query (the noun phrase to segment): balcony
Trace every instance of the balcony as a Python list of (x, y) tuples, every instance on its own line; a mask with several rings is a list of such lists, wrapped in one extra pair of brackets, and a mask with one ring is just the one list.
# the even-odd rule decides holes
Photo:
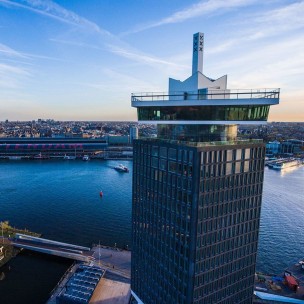
[(146, 93), (132, 93), (131, 98), (132, 107), (163, 106), (187, 106), (194, 105), (201, 106), (234, 105), (273, 105), (279, 103), (280, 89), (261, 89), (239, 90), (212, 90), (202, 89), (195, 92), (185, 92), (163, 93), (148, 92)]

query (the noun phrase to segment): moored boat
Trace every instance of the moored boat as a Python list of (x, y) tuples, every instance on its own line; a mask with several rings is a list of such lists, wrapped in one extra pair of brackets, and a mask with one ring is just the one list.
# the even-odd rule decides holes
[(11, 160), (20, 160), (23, 158), (20, 156), (8, 156), (8, 159)]
[(84, 161), (89, 161), (90, 159), (89, 155), (84, 155), (82, 159)]
[(284, 161), (278, 162), (272, 165), (272, 169), (279, 170), (286, 169), (291, 167), (298, 166), (299, 164), (298, 160), (288, 160)]
[(75, 160), (76, 158), (76, 156), (64, 155), (63, 159), (66, 160)]

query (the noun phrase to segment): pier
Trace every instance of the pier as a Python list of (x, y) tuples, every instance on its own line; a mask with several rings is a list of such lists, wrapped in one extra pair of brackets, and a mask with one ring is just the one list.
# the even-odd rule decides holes
[(71, 259), (78, 261), (85, 262), (90, 262), (94, 260), (93, 253), (89, 247), (85, 247), (56, 241), (36, 237), (17, 233), (14, 238), (9, 239), (11, 245), (15, 247), (20, 248), (31, 250), (39, 252), (53, 255)]
[[(69, 268), (52, 292), (47, 304), (67, 303), (63, 301), (68, 298), (79, 302), (93, 304), (103, 303), (112, 304), (127, 304), (130, 302), (131, 292), (130, 286), (131, 272), (131, 252), (129, 251), (98, 245), (94, 245), (92, 249), (95, 259), (89, 263), (83, 263), (75, 262), (74, 265)], [(90, 273), (96, 271), (100, 273), (99, 277), (96, 279), (90, 275), (84, 278), (86, 272)], [(75, 283), (79, 285), (81, 283), (82, 286), (75, 286)], [(77, 299), (77, 297), (82, 299)]]

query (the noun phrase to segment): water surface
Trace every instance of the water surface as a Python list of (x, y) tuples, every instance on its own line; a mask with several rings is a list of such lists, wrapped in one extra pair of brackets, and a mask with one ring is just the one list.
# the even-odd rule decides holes
[[(54, 160), (38, 161), (18, 161), (0, 162), (0, 220), (9, 220), (11, 224), (19, 228), (26, 228), (36, 232), (42, 233), (44, 237), (61, 241), (87, 246), (100, 242), (105, 245), (123, 247), (130, 246), (131, 240), (131, 223), (132, 161), (120, 161), (130, 169), (130, 173), (119, 173), (113, 169), (118, 161), (62, 161)], [(281, 172), (265, 169), (265, 176), (257, 270), (270, 273), (280, 273), (289, 265), (304, 257), (304, 196), (303, 191), (304, 167)], [(6, 279), (0, 282), (0, 303), (16, 304), (25, 303), (24, 299), (33, 304), (43, 303), (63, 273), (70, 266), (70, 261), (64, 259), (54, 258), (41, 254), (25, 252), (10, 262), (11, 270), (6, 270)], [(99, 193), (102, 189), (104, 196), (100, 198)]]

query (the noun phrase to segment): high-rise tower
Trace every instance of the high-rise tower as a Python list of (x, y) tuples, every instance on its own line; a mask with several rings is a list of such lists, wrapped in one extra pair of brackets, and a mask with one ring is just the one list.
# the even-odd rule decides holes
[(279, 104), (279, 89), (247, 90), (227, 90), (227, 75), (215, 80), (202, 75), (204, 38), (202, 33), (196, 33), (193, 42), (193, 53), (192, 76), (184, 81), (169, 79), (169, 94), (132, 94), (132, 106), (137, 108), (139, 122), (157, 124), (157, 138), (134, 140), (134, 149), (132, 227), (132, 272), (131, 285), (132, 293), (139, 302), (147, 303), (201, 303), (208, 304), (251, 303), (252, 299), (262, 195), (265, 147), (260, 140), (237, 141), (237, 124), (266, 123), (270, 105)]

